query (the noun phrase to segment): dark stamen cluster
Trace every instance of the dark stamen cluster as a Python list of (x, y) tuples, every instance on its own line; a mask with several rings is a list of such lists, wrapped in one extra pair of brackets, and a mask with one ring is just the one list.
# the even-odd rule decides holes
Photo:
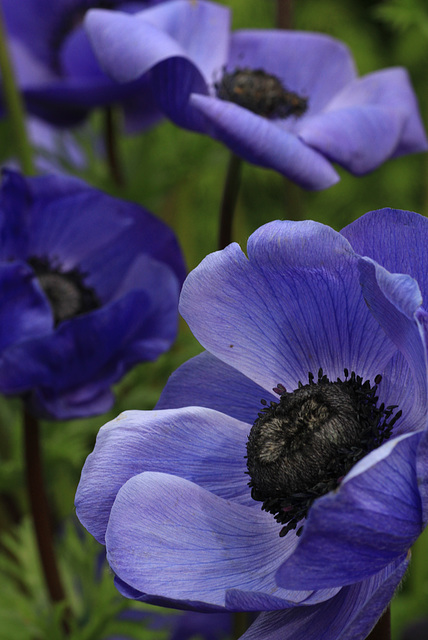
[(53, 268), (48, 259), (44, 258), (32, 257), (27, 262), (32, 267), (41, 286), (49, 301), (53, 313), (55, 326), (68, 319), (94, 310), (100, 307), (101, 303), (96, 294), (94, 289), (84, 284), (84, 275), (77, 268), (64, 272), (59, 268)]
[(245, 68), (237, 69), (231, 73), (224, 72), (222, 79), (215, 86), (218, 98), (237, 104), (259, 115), (269, 118), (286, 118), (290, 116), (300, 116), (307, 110), (307, 98), (301, 97), (297, 94), (286, 89), (278, 78), (260, 69), (256, 70)]
[[(281, 384), (273, 390), (281, 396), (279, 402), (262, 402), (265, 406), (259, 414), (250, 432), (247, 445), (247, 462), (252, 498), (263, 502), (262, 509), (272, 513), (278, 522), (285, 525), (279, 534), (283, 536), (296, 527), (307, 515), (309, 509), (317, 498), (337, 488), (343, 478), (354, 465), (368, 453), (379, 446), (391, 436), (392, 428), (403, 412), (398, 411), (393, 415), (396, 406), (378, 405), (377, 388), (382, 376), (376, 376), (374, 385), (345, 369), (345, 380), (338, 379), (332, 383), (320, 368), (316, 383), (313, 374), (308, 374), (309, 384), (303, 385), (300, 381), (297, 389), (289, 394)], [(301, 533), (302, 525), (296, 533)]]

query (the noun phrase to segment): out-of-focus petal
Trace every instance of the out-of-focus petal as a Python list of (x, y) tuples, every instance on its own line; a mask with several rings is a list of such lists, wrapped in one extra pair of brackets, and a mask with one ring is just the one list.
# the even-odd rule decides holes
[(263, 118), (240, 106), (223, 100), (194, 93), (190, 99), (190, 104), (208, 120), (207, 133), (226, 144), (230, 149), (250, 162), (268, 168), (272, 168), (282, 173), (303, 187), (309, 189), (322, 189), (331, 186), (337, 182), (339, 178), (336, 172), (325, 157), (296, 137), (270, 120)]
[(0, 314), (0, 352), (16, 341), (27, 340), (45, 334), (51, 334), (53, 327), (53, 320), (51, 310), (47, 301), (40, 288), (34, 281), (34, 274), (28, 266), (20, 262), (0, 264), (0, 285), (2, 310)]
[(262, 69), (280, 79), (284, 87), (303, 97), (309, 97), (307, 114), (316, 113), (324, 107), (336, 93), (340, 91), (356, 78), (355, 64), (347, 47), (341, 42), (323, 34), (295, 31), (261, 30), (240, 30), (232, 34), (227, 68), (232, 72), (237, 68)]
[(89, 11), (85, 19), (85, 26), (100, 64), (109, 75), (120, 82), (128, 82), (141, 76), (161, 62), (173, 57), (182, 57), (191, 61), (207, 80), (211, 80), (214, 69), (219, 68), (225, 63), (227, 53), (228, 37), (229, 13), (226, 8), (201, 0), (197, 3), (192, 3), (185, 0), (175, 0), (131, 16), (117, 12), (96, 9)]

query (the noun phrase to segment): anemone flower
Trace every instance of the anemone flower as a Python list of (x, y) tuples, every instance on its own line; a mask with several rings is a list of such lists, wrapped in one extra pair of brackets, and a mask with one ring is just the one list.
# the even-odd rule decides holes
[(212, 55), (212, 43), (198, 37), (192, 53), (178, 27), (182, 14), (197, 16), (216, 9), (208, 2), (193, 3), (186, 0), (176, 0), (150, 10), (150, 20), (145, 12), (128, 15), (101, 10), (91, 10), (84, 23), (103, 70), (119, 82), (135, 81), (151, 70), (154, 95), (162, 111), (179, 126), (212, 136), (249, 162), (279, 171), (306, 189), (324, 189), (338, 181), (339, 177), (331, 163), (336, 162), (357, 176), (372, 171), (387, 159), (428, 148), (415, 96), (404, 68), (390, 68), (358, 78), (351, 54), (344, 44), (323, 34), (266, 30), (238, 31), (230, 35), (223, 32), (223, 47), (217, 42), (217, 52), (208, 65), (200, 63)]
[(29, 178), (6, 170), (0, 192), (0, 297), (2, 304), (0, 315), (0, 393), (23, 396), (34, 415), (65, 419), (105, 412), (112, 406), (113, 396), (110, 387), (138, 362), (154, 359), (170, 347), (176, 335), (178, 294), (185, 272), (182, 255), (172, 231), (140, 206), (113, 198), (76, 179), (57, 175)]
[(100, 430), (94, 450), (85, 463), (76, 496), (77, 516), (94, 537), (104, 545), (119, 591), (129, 597), (164, 605), (207, 611), (263, 611), (243, 638), (267, 640), (319, 640), (323, 628), (323, 640), (359, 640), (365, 638), (390, 600), (406, 569), (408, 551), (427, 521), (427, 387), (426, 346), (427, 314), (421, 300), (428, 292), (427, 268), (428, 220), (414, 213), (387, 209), (369, 213), (339, 232), (319, 223), (278, 221), (261, 226), (248, 240), (247, 257), (236, 243), (205, 258), (184, 282), (179, 310), (206, 351), (184, 364), (171, 377), (155, 410), (125, 412)]
[(101, 6), (130, 13), (158, 4), (160, 0), (19, 0), (2, 0), (2, 10), (4, 14), (10, 49), (18, 82), (30, 113), (55, 125), (68, 126), (81, 122), (93, 108), (118, 103), (124, 107), (128, 129), (141, 129), (157, 121), (162, 116), (154, 103), (150, 84), (146, 78), (120, 86), (104, 74), (95, 58), (82, 24), (85, 13), (89, 8)]

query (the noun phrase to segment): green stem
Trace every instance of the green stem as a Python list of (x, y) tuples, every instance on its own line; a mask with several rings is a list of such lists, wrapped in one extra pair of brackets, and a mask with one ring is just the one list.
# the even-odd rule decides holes
[(247, 630), (250, 624), (250, 613), (243, 611), (241, 612), (235, 612), (233, 615), (233, 632), (232, 634), (233, 640), (238, 640)]
[[(47, 497), (43, 477), (39, 428), (38, 420), (24, 408), (24, 442), (27, 488), (39, 555), (46, 583), (50, 598), (53, 603), (58, 603), (65, 600), (65, 595), (60, 577), (55, 554), (53, 534)], [(63, 619), (64, 632), (69, 633), (68, 613), (66, 612)]]
[(408, 580), (413, 599), (419, 598), (425, 599), (428, 589), (428, 568), (426, 558), (427, 560), (428, 546), (428, 528), (421, 534), (412, 547), (412, 558), (409, 573), (409, 578)]
[(123, 187), (125, 183), (124, 177), (119, 156), (118, 139), (118, 129), (117, 114), (112, 106), (107, 106), (105, 109), (105, 143), (108, 167), (109, 167), (110, 175), (115, 185), (119, 187)]
[(221, 250), (231, 243), (232, 239), (232, 233), (233, 217), (235, 210), (240, 186), (242, 159), (231, 153), (227, 170), (222, 199), (220, 211), (220, 222), (218, 246)]
[(366, 640), (391, 640), (391, 627), (390, 612), (390, 608), (388, 607), (383, 614), (369, 635)]
[(16, 152), (22, 171), (28, 175), (33, 175), (36, 173), (33, 161), (33, 151), (27, 134), (25, 109), (22, 97), (16, 83), (7, 43), (7, 40), (2, 12), (0, 6), (0, 68), (2, 79), (2, 88), (3, 98), (5, 102), (10, 120), (16, 145)]

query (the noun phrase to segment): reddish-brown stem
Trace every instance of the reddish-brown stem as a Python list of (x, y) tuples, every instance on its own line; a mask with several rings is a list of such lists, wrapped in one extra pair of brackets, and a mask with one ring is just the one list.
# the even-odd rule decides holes
[(107, 106), (105, 109), (105, 144), (107, 160), (111, 178), (117, 187), (123, 187), (125, 183), (119, 156), (117, 122), (117, 115), (112, 106)]
[(276, 5), (276, 24), (277, 28), (282, 29), (292, 29), (293, 4), (293, 0), (277, 0)]
[(390, 608), (388, 607), (383, 614), (367, 638), (367, 640), (391, 640), (391, 625)]
[[(43, 477), (40, 438), (40, 430), (38, 421), (28, 410), (24, 408), (24, 442), (27, 489), (32, 517), (35, 531), (38, 550), (44, 576), (51, 601), (57, 603), (64, 601), (65, 596), (58, 569), (54, 548), (54, 541), (48, 502)], [(62, 626), (66, 632), (70, 629), (65, 616)]]

